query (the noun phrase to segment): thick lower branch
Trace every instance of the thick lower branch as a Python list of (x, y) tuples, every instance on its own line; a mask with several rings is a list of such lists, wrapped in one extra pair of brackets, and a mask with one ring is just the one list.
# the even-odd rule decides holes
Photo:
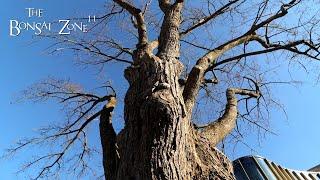
[(190, 115), (199, 91), (200, 85), (202, 84), (204, 76), (208, 69), (214, 64), (216, 59), (224, 53), (229, 50), (239, 45), (252, 40), (257, 36), (253, 32), (252, 34), (248, 34), (235, 39), (228, 42), (220, 46), (209, 52), (197, 61), (196, 65), (193, 67), (189, 75), (183, 92), (183, 96), (185, 101), (186, 109), (189, 114)]
[(116, 178), (116, 174), (118, 167), (120, 157), (119, 157), (117, 144), (116, 139), (116, 133), (112, 125), (112, 112), (115, 106), (116, 102), (116, 101), (115, 97), (111, 97), (111, 98), (108, 103), (103, 109), (101, 113), (99, 126), (100, 132), (101, 141), (103, 156), (103, 164), (105, 176), (105, 179), (110, 180), (112, 180)]
[(210, 139), (210, 141), (214, 146), (218, 144), (220, 142), (235, 128), (238, 111), (237, 108), (237, 99), (236, 94), (241, 95), (246, 95), (251, 97), (258, 98), (260, 95), (260, 93), (255, 91), (241, 89), (235, 88), (229, 88), (226, 93), (227, 98), (227, 102), (226, 106), (225, 111), (222, 117), (205, 127), (203, 129), (201, 136), (206, 137), (204, 138)]
[[(284, 16), (289, 12), (287, 11), (301, 1), (293, 0), (286, 4), (283, 4), (278, 12), (265, 20), (257, 24), (254, 24), (246, 33), (241, 36), (230, 41), (210, 51), (197, 61), (196, 65), (194, 66), (189, 75), (186, 85), (184, 89), (183, 96), (185, 101), (186, 109), (190, 116), (196, 97), (197, 97), (200, 85), (207, 70), (214, 65), (217, 58), (224, 53), (229, 50), (241, 44), (254, 40), (258, 41), (259, 37), (254, 33), (259, 29), (272, 22), (275, 20), (280, 18)], [(294, 51), (296, 54), (300, 52), (293, 49), (290, 49), (290, 51)]]

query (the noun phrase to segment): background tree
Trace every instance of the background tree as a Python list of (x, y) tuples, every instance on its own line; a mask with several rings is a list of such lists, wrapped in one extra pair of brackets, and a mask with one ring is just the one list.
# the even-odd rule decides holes
[[(84, 37), (44, 35), (56, 41), (48, 50), (51, 54), (66, 50), (71, 50), (79, 55), (78, 62), (87, 65), (98, 65), (95, 71), (113, 61), (125, 64), (124, 76), (129, 84), (125, 97), (119, 96), (111, 83), (102, 84), (100, 89), (95, 92), (84, 91), (80, 86), (67, 81), (50, 78), (34, 85), (23, 93), (24, 98), (36, 101), (41, 101), (53, 98), (63, 105), (67, 115), (67, 121), (40, 129), (38, 137), (22, 140), (7, 152), (11, 154), (30, 146), (45, 146), (46, 154), (37, 156), (23, 166), (22, 170), (32, 168), (36, 165), (40, 166), (40, 171), (36, 174), (35, 179), (57, 175), (64, 170), (81, 175), (93, 169), (87, 164), (91, 155), (99, 151), (87, 143), (87, 129), (98, 117), (105, 179), (234, 179), (231, 163), (216, 147), (229, 135), (237, 139), (242, 136), (245, 125), (254, 126), (260, 131), (271, 132), (268, 126), (269, 108), (277, 104), (271, 96), (270, 85), (277, 83), (291, 83), (296, 81), (279, 81), (271, 76), (273, 68), (284, 59), (303, 67), (313, 60), (319, 60), (318, 18), (317, 11), (307, 10), (315, 1), (303, 1), (296, 0), (288, 1), (264, 0), (252, 2), (244, 0), (191, 2), (182, 0), (134, 1), (114, 0), (107, 3), (107, 13), (98, 18), (97, 22)], [(112, 112), (120, 98), (124, 98), (124, 128), (118, 133), (114, 130), (112, 124)], [(211, 113), (214, 120), (207, 120), (208, 116), (201, 117), (202, 112)]]

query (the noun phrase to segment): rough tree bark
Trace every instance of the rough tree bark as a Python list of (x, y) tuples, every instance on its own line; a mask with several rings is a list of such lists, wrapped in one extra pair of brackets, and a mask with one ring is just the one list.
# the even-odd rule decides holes
[[(184, 66), (179, 60), (180, 52), (180, 37), (200, 26), (223, 11), (223, 7), (216, 13), (183, 32), (179, 32), (181, 20), (181, 12), (184, 4), (183, 0), (177, 0), (173, 3), (169, 0), (159, 0), (159, 8), (165, 13), (158, 40), (149, 42), (147, 36), (147, 30), (142, 12), (126, 1), (122, 0), (113, 0), (120, 6), (133, 16), (138, 30), (139, 42), (133, 54), (133, 64), (125, 70), (124, 75), (129, 83), (129, 88), (126, 94), (124, 112), (125, 128), (116, 136), (111, 126), (111, 111), (104, 110), (101, 116), (100, 128), (101, 132), (104, 157), (104, 164), (106, 179), (125, 180), (147, 180), (151, 179), (160, 180), (220, 179), (235, 179), (231, 163), (215, 146), (235, 128), (237, 114), (237, 100), (236, 95), (243, 95), (255, 98), (261, 96), (259, 91), (230, 88), (226, 91), (227, 102), (224, 115), (200, 131), (196, 130), (192, 124), (192, 112), (200, 87), (204, 80), (205, 74), (216, 63), (216, 59), (225, 52), (239, 45), (252, 41), (264, 44), (255, 31), (274, 20), (283, 16), (287, 13), (287, 9), (294, 5), (295, 1), (283, 5), (278, 13), (262, 22), (256, 24), (244, 34), (210, 51), (197, 61), (196, 65), (192, 69), (183, 87), (179, 83), (179, 79)], [(273, 47), (276, 51), (278, 47), (265, 43), (266, 48)], [(292, 43), (280, 48), (291, 48)], [(157, 47), (158, 52), (153, 55), (153, 51)], [(238, 1), (229, 1), (229, 5)]]
[[(262, 94), (263, 86), (271, 82), (262, 84), (260, 80), (234, 73), (224, 86), (226, 90), (226, 103), (223, 115), (207, 125), (200, 127), (192, 123), (192, 115), (201, 86), (205, 88), (207, 83), (218, 83), (218, 76), (213, 71), (224, 70), (221, 66), (236, 65), (243, 59), (247, 57), (273, 52), (281, 50), (292, 53), (292, 59), (300, 55), (312, 59), (320, 61), (320, 44), (318, 36), (312, 36), (313, 29), (318, 22), (314, 24), (313, 20), (305, 24), (299, 21), (299, 25), (294, 28), (286, 29), (276, 23), (278, 19), (285, 16), (291, 8), (299, 4), (301, 0), (291, 0), (287, 2), (279, 2), (279, 9), (271, 13), (265, 9), (270, 1), (261, 0), (256, 16), (246, 31), (240, 31), (237, 35), (211, 49), (203, 47), (205, 52), (203, 56), (194, 60), (195, 64), (188, 73), (186, 79), (181, 78), (182, 71), (186, 69), (180, 60), (180, 42), (185, 41), (183, 37), (224, 13), (233, 11), (236, 5), (240, 5), (245, 1), (239, 0), (231, 0), (219, 8), (205, 17), (200, 17), (187, 28), (181, 28), (184, 0), (158, 0), (159, 10), (163, 15), (161, 28), (157, 39), (149, 41), (147, 24), (144, 16), (151, 1), (146, 4), (143, 11), (133, 5), (137, 1), (119, 0), (112, 0), (115, 4), (111, 12), (100, 18), (104, 20), (111, 16), (119, 13), (126, 12), (125, 16), (132, 17), (131, 21), (137, 30), (138, 41), (135, 50), (123, 47), (112, 39), (101, 42), (80, 42), (72, 40), (64, 40), (56, 44), (67, 43), (73, 51), (83, 51), (98, 57), (103, 57), (102, 62), (117, 61), (131, 64), (124, 70), (124, 76), (129, 83), (129, 87), (124, 98), (124, 128), (117, 134), (112, 125), (112, 114), (117, 102), (115, 90), (109, 85), (102, 86), (113, 91), (112, 95), (101, 96), (85, 92), (77, 86), (64, 81), (48, 80), (31, 89), (31, 93), (27, 91), (26, 96), (37, 101), (53, 98), (73, 111), (68, 111), (68, 121), (66, 125), (51, 126), (40, 130), (40, 137), (33, 138), (18, 142), (16, 147), (8, 150), (12, 154), (30, 144), (41, 145), (51, 141), (60, 143), (59, 147), (61, 151), (45, 154), (26, 164), (23, 168), (28, 168), (40, 162), (45, 165), (35, 179), (42, 178), (60, 172), (61, 163), (72, 158), (76, 163), (69, 168), (64, 168), (79, 170), (79, 174), (83, 174), (88, 167), (86, 161), (89, 157), (91, 150), (88, 146), (86, 131), (88, 125), (100, 116), (100, 134), (103, 156), (103, 163), (105, 179), (110, 180), (178, 180), (224, 179), (229, 180), (235, 179), (231, 162), (215, 147), (235, 128), (237, 117), (242, 117), (237, 108), (238, 102), (244, 100), (247, 106), (249, 98), (258, 98), (255, 104), (259, 106), (259, 99), (266, 99)], [(292, 39), (286, 39), (285, 32), (290, 37), (297, 27), (305, 31), (310, 27), (309, 40), (299, 36)], [(233, 88), (228, 86), (235, 80), (240, 77), (249, 81), (244, 85), (235, 83)], [(72, 147), (80, 147), (80, 151), (75, 151), (71, 158), (65, 155)], [(119, 56), (124, 52), (130, 56), (132, 60), (123, 59)], [(111, 56), (98, 48), (98, 44), (105, 49), (110, 49)], [(96, 112), (101, 103), (108, 102), (100, 111)], [(243, 46), (243, 51), (237, 55), (232, 51), (239, 52), (239, 46)], [(211, 70), (215, 79), (207, 79)], [(249, 44), (260, 47), (246, 49)], [(245, 112), (250, 115), (248, 105)], [(247, 96), (240, 99), (236, 96)], [(214, 90), (210, 95), (216, 95)], [(223, 72), (229, 75), (230, 71)]]
[[(183, 5), (183, 1), (177, 1), (172, 5), (167, 1), (159, 1), (159, 5), (164, 13), (164, 19), (158, 42), (147, 43), (146, 33), (141, 12), (123, 1), (115, 1), (135, 17), (137, 21), (139, 36), (139, 43), (133, 57), (134, 64), (125, 70), (125, 76), (130, 85), (125, 98), (125, 127), (120, 133), (117, 138), (117, 143), (114, 143), (114, 137), (109, 137), (110, 141), (106, 142), (108, 138), (102, 138), (102, 142), (104, 149), (104, 165), (106, 173), (106, 179), (116, 179), (120, 180), (129, 179), (141, 180), (160, 179), (234, 179), (232, 167), (228, 159), (220, 152), (215, 147), (216, 143), (211, 143), (209, 139), (196, 132), (191, 122), (191, 114), (192, 108), (186, 108), (182, 88), (178, 81), (183, 68), (183, 64), (179, 61), (180, 51), (180, 45), (179, 41), (180, 37), (179, 30), (181, 12)], [(159, 45), (157, 56), (152, 53), (154, 44)], [(119, 147), (119, 157), (109, 153), (112, 152), (116, 153), (116, 147)], [(100, 127), (102, 135), (109, 125), (106, 123), (104, 128)], [(107, 120), (104, 114), (101, 118), (101, 123)], [(109, 116), (108, 111), (104, 111)]]
[[(174, 57), (169, 57), (163, 56), (162, 59), (156, 56), (144, 53), (134, 62), (138, 62), (134, 66), (127, 69), (125, 73), (127, 78), (130, 83), (130, 87), (125, 98), (125, 127), (120, 133), (117, 138), (119, 149), (120, 158), (117, 171), (105, 170), (115, 175), (108, 176), (117, 179), (135, 179), (137, 180), (150, 179), (234, 179), (233, 174), (232, 167), (228, 159), (215, 148), (216, 143), (212, 143), (211, 139), (196, 132), (191, 122), (191, 116), (187, 114), (180, 86), (178, 82), (182, 68), (181, 63)], [(112, 156), (106, 158), (105, 163), (113, 163)]]

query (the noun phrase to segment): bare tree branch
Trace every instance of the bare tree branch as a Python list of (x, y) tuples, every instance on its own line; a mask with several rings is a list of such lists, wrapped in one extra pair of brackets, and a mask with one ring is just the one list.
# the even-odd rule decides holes
[(185, 101), (187, 112), (190, 114), (194, 105), (195, 100), (198, 94), (199, 88), (202, 80), (205, 74), (215, 62), (217, 58), (227, 51), (241, 44), (246, 43), (253, 40), (257, 40), (259, 38), (255, 31), (275, 20), (284, 16), (289, 12), (287, 11), (301, 1), (293, 0), (286, 4), (283, 4), (278, 12), (265, 20), (257, 24), (254, 24), (246, 33), (241, 36), (230, 41), (210, 51), (198, 60), (196, 64), (192, 69), (188, 77), (186, 85), (183, 92), (183, 96)]
[[(105, 117), (109, 113), (111, 119), (111, 113), (114, 108), (115, 102), (115, 94), (101, 97), (90, 93), (82, 92), (81, 88), (74, 85), (67, 81), (61, 80), (56, 80), (51, 78), (34, 85), (28, 90), (23, 91), (23, 96), (28, 99), (32, 99), (35, 101), (44, 101), (50, 98), (56, 99), (61, 104), (66, 104), (64, 110), (71, 116), (68, 118), (75, 118), (62, 125), (51, 126), (39, 129), (39, 136), (33, 138), (20, 141), (13, 147), (7, 150), (6, 156), (11, 156), (20, 151), (28, 147), (45, 145), (51, 143), (52, 143), (58, 146), (50, 151), (50, 148), (46, 154), (36, 158), (25, 164), (19, 172), (21, 172), (31, 168), (37, 165), (41, 167), (41, 170), (36, 175), (34, 179), (38, 179), (50, 176), (56, 173), (65, 165), (63, 161), (65, 161), (70, 158), (69, 168), (75, 171), (78, 169), (80, 174), (85, 172), (87, 168), (90, 169), (86, 162), (93, 150), (88, 146), (86, 133), (85, 131), (91, 123), (101, 115), (101, 117)], [(99, 104), (106, 101), (110, 102), (102, 110), (98, 111), (96, 110)], [(102, 127), (108, 132), (102, 131), (104, 133), (114, 132), (110, 121), (108, 128)], [(108, 138), (108, 144), (110, 142), (113, 140)], [(114, 89), (110, 86), (105, 86), (111, 88), (112, 92)], [(68, 112), (70, 108), (72, 110)]]
[[(227, 63), (234, 61), (239, 60), (246, 57), (264, 54), (280, 50), (286, 50), (297, 54), (306, 56), (312, 59), (319, 60), (320, 60), (319, 56), (320, 52), (318, 48), (319, 45), (313, 45), (308, 42), (304, 40), (300, 40), (292, 42), (288, 42), (287, 44), (269, 44), (265, 41), (260, 38), (256, 37), (256, 39), (262, 46), (266, 48), (267, 49), (257, 51), (249, 52), (239, 55), (222, 60), (212, 65), (210, 69), (212, 69), (221, 65)], [(302, 50), (302, 48), (298, 45), (303, 45), (307, 47), (306, 49)], [(315, 55), (309, 53), (312, 53), (312, 51), (316, 53)]]
[(115, 179), (120, 157), (118, 150), (118, 146), (116, 140), (117, 135), (112, 125), (112, 112), (115, 107), (116, 103), (116, 98), (112, 97), (107, 104), (103, 109), (101, 113), (100, 120), (100, 125), (99, 123), (101, 142), (103, 154), (103, 165), (106, 173), (105, 175), (106, 179)]
[(240, 1), (241, 0), (233, 0), (231, 1), (230, 1), (224, 5), (216, 11), (208, 16), (201, 19), (192, 26), (185, 30), (180, 33), (180, 36), (186, 35), (187, 34), (200, 27), (201, 27), (210, 21), (214, 19), (220, 15), (224, 13), (234, 4)]
[(133, 16), (134, 16), (137, 22), (137, 26), (139, 37), (139, 41), (138, 45), (142, 47), (143, 46), (147, 44), (148, 42), (147, 30), (143, 14), (143, 12), (139, 9), (135, 7), (129, 3), (124, 0), (112, 0), (115, 2), (120, 6), (125, 9)]
[(190, 113), (193, 107), (195, 100), (196, 97), (198, 93), (200, 85), (203, 80), (204, 75), (205, 73), (208, 69), (220, 55), (234, 47), (249, 41), (255, 38), (257, 36), (254, 34), (250, 34), (246, 35), (230, 41), (214, 49), (214, 50), (210, 51), (204, 56), (198, 60), (196, 64), (192, 69), (188, 77), (185, 88), (184, 87), (183, 96), (185, 101), (187, 112)]
[(237, 107), (238, 101), (236, 97), (237, 93), (239, 95), (243, 95), (251, 97), (256, 98), (260, 97), (260, 92), (255, 91), (236, 88), (228, 88), (227, 93), (226, 91), (227, 101), (225, 111), (222, 117), (207, 126), (202, 129), (201, 136), (208, 138), (213, 145), (216, 145), (224, 139), (234, 128), (236, 124), (236, 121), (238, 113)]

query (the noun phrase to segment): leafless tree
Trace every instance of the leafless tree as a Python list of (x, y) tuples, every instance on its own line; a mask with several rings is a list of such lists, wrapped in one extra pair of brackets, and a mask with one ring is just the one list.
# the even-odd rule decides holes
[[(77, 62), (88, 65), (98, 65), (97, 70), (111, 62), (121, 63), (125, 66), (124, 75), (129, 84), (125, 97), (117, 97), (115, 89), (109, 84), (101, 86), (107, 89), (106, 94), (101, 96), (91, 92), (86, 92), (78, 86), (66, 81), (51, 79), (43, 81), (24, 92), (24, 97), (40, 101), (54, 98), (65, 107), (68, 117), (64, 124), (40, 129), (40, 136), (18, 142), (17, 146), (8, 150), (10, 154), (28, 146), (52, 143), (58, 147), (26, 164), (23, 168), (30, 168), (39, 163), (41, 168), (35, 179), (54, 175), (65, 169), (81, 173), (90, 168), (86, 163), (91, 153), (100, 151), (88, 146), (86, 139), (86, 130), (95, 119), (99, 118), (100, 136), (105, 179), (137, 179), (234, 179), (232, 166), (228, 159), (216, 148), (228, 135), (237, 139), (245, 132), (240, 126), (248, 125), (262, 131), (272, 133), (268, 126), (269, 108), (273, 106), (281, 106), (272, 98), (271, 86), (277, 84), (296, 83), (296, 81), (273, 79), (269, 62), (275, 67), (285, 61), (307, 68), (305, 64), (319, 60), (319, 47), (318, 26), (319, 22), (317, 10), (311, 10), (316, 1), (288, 0), (284, 1), (274, 0), (249, 1), (245, 0), (205, 0), (201, 1), (167, 0), (146, 0), (137, 1), (115, 0), (107, 2), (108, 12), (100, 17), (95, 25), (85, 37), (57, 36), (46, 35), (56, 41), (47, 51), (53, 53), (70, 50), (80, 55)], [(112, 128), (112, 113), (118, 98), (124, 98), (124, 128), (118, 133)], [(200, 112), (208, 114), (199, 118)]]

